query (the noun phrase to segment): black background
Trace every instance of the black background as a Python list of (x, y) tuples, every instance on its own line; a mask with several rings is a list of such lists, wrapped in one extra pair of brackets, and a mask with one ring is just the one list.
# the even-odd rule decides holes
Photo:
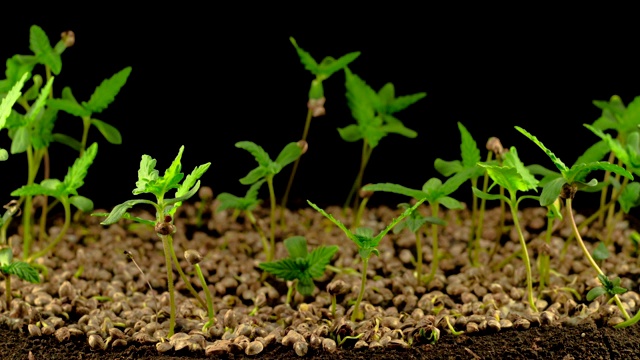
[[(627, 103), (640, 93), (640, 81), (632, 34), (592, 20), (570, 25), (562, 18), (460, 18), (440, 19), (441, 14), (432, 13), (418, 21), (397, 17), (382, 21), (382, 13), (354, 24), (321, 11), (305, 14), (297, 24), (268, 16), (247, 18), (236, 12), (201, 13), (197, 8), (185, 13), (165, 11), (161, 17), (150, 13), (89, 16), (15, 15), (0, 22), (0, 60), (17, 53), (29, 54), (29, 28), (33, 23), (42, 27), (55, 45), (63, 30), (74, 30), (77, 42), (62, 55), (63, 67), (54, 84), (56, 98), (64, 86), (71, 86), (78, 101), (86, 101), (99, 83), (128, 65), (134, 69), (114, 104), (96, 117), (117, 127), (124, 137), (121, 145), (108, 144), (92, 127), (89, 142), (99, 141), (99, 152), (79, 193), (93, 199), (97, 207), (108, 208), (131, 198), (142, 153), (156, 158), (161, 175), (184, 144), (183, 169), (186, 174), (199, 164), (212, 162), (202, 181), (217, 193), (226, 192), (243, 195), (247, 188), (237, 181), (257, 164), (247, 151), (233, 147), (237, 141), (248, 140), (258, 143), (274, 158), (286, 143), (299, 140), (303, 129), (311, 74), (305, 71), (288, 39), (290, 35), (318, 61), (329, 55), (336, 57), (355, 50), (363, 53), (349, 67), (376, 90), (392, 81), (398, 96), (426, 91), (427, 97), (396, 116), (409, 128), (416, 130), (419, 136), (412, 140), (391, 133), (374, 150), (365, 174), (365, 182), (393, 182), (417, 189), (437, 172), (432, 168), (435, 158), (460, 159), (458, 120), (469, 129), (485, 157), (485, 140), (497, 135), (505, 146), (516, 146), (525, 164), (537, 163), (554, 168), (544, 153), (513, 128), (517, 124), (535, 134), (569, 166), (597, 138), (581, 125), (596, 120), (600, 113), (591, 100), (607, 100), (616, 93)], [(343, 73), (337, 73), (325, 82), (327, 116), (313, 119), (309, 136), (309, 152), (303, 156), (291, 196), (294, 205), (309, 199), (322, 206), (343, 204), (359, 166), (361, 143), (345, 143), (335, 129), (354, 123), (346, 104)], [(3, 203), (10, 200), (9, 192), (26, 182), (26, 154), (17, 154), (1, 164)], [(54, 176), (61, 179), (78, 154), (55, 142), (50, 149)], [(81, 120), (61, 113), (54, 129), (80, 139)], [(276, 196), (282, 196), (289, 174), (290, 166), (275, 178)], [(406, 198), (380, 194), (371, 199), (373, 204), (384, 202), (392, 206)], [(586, 195), (576, 200), (576, 206), (597, 200), (596, 195)], [(0, 135), (0, 146), (8, 149), (11, 145), (4, 129)], [(471, 191), (466, 187), (454, 196), (468, 202)], [(260, 197), (267, 199), (266, 185)]]

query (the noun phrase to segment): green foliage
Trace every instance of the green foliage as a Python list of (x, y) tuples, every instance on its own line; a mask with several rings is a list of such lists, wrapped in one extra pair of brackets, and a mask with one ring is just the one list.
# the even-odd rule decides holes
[[(518, 191), (523, 191), (536, 190), (538, 182), (520, 160), (515, 147), (511, 147), (509, 151), (505, 153), (503, 163), (502, 165), (495, 165), (484, 163), (478, 163), (479, 166), (485, 169), (495, 184), (498, 184), (512, 193), (516, 193)], [(482, 198), (481, 192), (474, 192), (476, 195)]]
[(217, 209), (218, 212), (231, 208), (232, 209), (236, 209), (244, 211), (250, 211), (254, 209), (260, 204), (261, 200), (258, 199), (258, 194), (260, 187), (267, 181), (263, 179), (253, 183), (243, 198), (224, 192), (219, 194), (216, 198), (220, 203)]
[(10, 275), (14, 275), (23, 280), (27, 281), (31, 283), (40, 283), (40, 278), (38, 273), (36, 269), (26, 262), (18, 261), (13, 261), (13, 254), (11, 248), (4, 248), (0, 250), (0, 272), (6, 276)]
[(601, 261), (607, 259), (610, 255), (610, 254), (606, 246), (603, 242), (600, 242), (593, 251), (592, 255), (595, 260)]
[(483, 174), (484, 170), (477, 165), (481, 160), (480, 150), (478, 148), (476, 142), (463, 124), (458, 121), (458, 126), (461, 137), (461, 143), (460, 147), (461, 151), (461, 160), (446, 161), (439, 158), (434, 161), (434, 166), (437, 171), (446, 177), (465, 170), (470, 170), (469, 178), (477, 178)]
[(600, 296), (605, 294), (609, 297), (625, 293), (628, 290), (620, 286), (621, 278), (616, 278), (613, 280), (611, 280), (602, 274), (598, 274), (598, 278), (603, 286), (594, 287), (587, 293), (586, 297), (587, 301), (592, 301), (596, 298)]
[[(426, 223), (434, 224), (442, 226), (446, 226), (447, 222), (439, 218), (430, 216), (424, 216), (417, 211), (413, 211), (412, 213), (401, 222), (393, 229), (393, 233), (396, 234), (400, 233), (403, 229), (408, 228), (413, 234), (417, 231)], [(411, 205), (407, 203), (402, 203), (397, 206), (404, 209), (409, 209)]]
[(606, 101), (594, 100), (593, 104), (602, 110), (602, 115), (591, 125), (600, 130), (615, 130), (624, 139), (627, 134), (637, 131), (637, 126), (640, 125), (640, 97), (635, 98), (626, 107), (619, 96), (613, 95), (608, 102)]
[[(0, 129), (5, 128), (6, 120), (11, 113), (14, 103), (19, 99), (22, 94), (21, 91), (27, 78), (29, 74), (25, 73), (19, 81), (13, 86), (9, 92), (2, 100), (0, 104)], [(0, 148), (0, 161), (8, 160), (8, 152), (4, 149)]]
[(287, 280), (297, 280), (297, 291), (303, 295), (311, 295), (315, 286), (312, 280), (323, 276), (326, 266), (330, 263), (331, 259), (338, 249), (337, 245), (327, 246), (320, 246), (309, 253), (307, 251), (307, 244), (306, 239), (302, 236), (294, 236), (284, 240), (284, 244), (289, 254), (289, 257), (281, 260), (270, 262), (264, 262), (258, 265), (261, 269), (270, 273), (277, 277)]
[(277, 174), (287, 165), (293, 162), (302, 154), (302, 150), (298, 144), (294, 142), (287, 144), (279, 154), (275, 161), (273, 161), (262, 147), (250, 141), (243, 141), (235, 143), (235, 146), (246, 150), (250, 152), (258, 163), (258, 167), (252, 170), (244, 177), (239, 181), (245, 185), (249, 185), (267, 177), (272, 177)]

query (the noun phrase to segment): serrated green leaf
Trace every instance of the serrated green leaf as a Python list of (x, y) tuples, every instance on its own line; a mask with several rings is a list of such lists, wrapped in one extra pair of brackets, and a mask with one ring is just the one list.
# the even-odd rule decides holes
[(297, 262), (290, 258), (286, 258), (277, 261), (267, 262), (260, 263), (258, 266), (263, 270), (268, 272), (279, 278), (291, 281), (299, 278), (303, 274)]
[(72, 137), (65, 134), (57, 133), (53, 133), (52, 136), (53, 141), (66, 145), (75, 150), (79, 152), (82, 146), (80, 142)]
[(627, 184), (620, 195), (618, 200), (624, 213), (628, 214), (631, 208), (636, 207), (640, 205), (640, 183), (636, 182), (632, 182)]
[(611, 138), (611, 135), (607, 134), (596, 128), (592, 126), (587, 124), (582, 124), (605, 142), (607, 146), (623, 163), (628, 165), (630, 163), (628, 154), (625, 148), (620, 144), (619, 140)]
[(178, 207), (182, 204), (183, 201), (188, 199), (194, 196), (198, 191), (200, 187), (200, 180), (198, 180), (192, 188), (186, 193), (182, 195), (175, 198), (169, 199), (165, 199), (164, 203), (166, 207), (165, 208), (165, 213), (167, 213), (167, 208), (169, 214), (173, 216)]
[(92, 200), (83, 196), (76, 195), (69, 198), (69, 202), (81, 211), (87, 213), (91, 212), (94, 208), (94, 204)]
[(411, 105), (412, 105), (421, 99), (427, 96), (427, 92), (421, 92), (419, 93), (402, 96), (396, 98), (389, 104), (385, 108), (385, 113), (390, 114), (395, 113), (405, 109)]
[(529, 190), (529, 185), (522, 177), (514, 167), (499, 166), (487, 165), (483, 163), (479, 163), (478, 165), (486, 169), (487, 172), (493, 181), (506, 189), (511, 192), (521, 191), (525, 191)]
[(313, 281), (308, 275), (304, 274), (302, 275), (300, 279), (298, 279), (296, 287), (296, 290), (301, 294), (305, 296), (307, 296), (312, 295), (314, 288), (315, 290), (315, 285)]
[(96, 155), (98, 150), (98, 144), (94, 142), (74, 163), (69, 169), (68, 172), (63, 181), (64, 185), (64, 190), (67, 195), (78, 195), (76, 190), (84, 184), (84, 178), (86, 177), (88, 170)]
[(599, 162), (594, 162), (586, 164), (581, 164), (574, 166), (565, 173), (565, 177), (569, 183), (580, 182), (585, 182), (587, 175), (594, 171), (599, 170), (608, 171), (628, 178), (633, 181), (633, 176), (630, 172), (623, 168), (617, 165), (602, 161)]
[[(371, 243), (374, 247), (378, 245), (382, 238), (400, 222), (405, 218), (415, 211), (421, 204), (427, 200), (427, 198), (422, 198), (416, 202), (413, 206), (407, 209), (399, 216), (391, 221), (388, 226), (383, 229), (379, 234), (375, 236)], [(374, 252), (377, 253), (377, 249), (373, 249)]]
[(472, 187), (473, 194), (479, 198), (481, 199), (488, 200), (499, 200), (501, 199), (505, 201), (505, 202), (509, 202), (509, 199), (503, 195), (497, 194), (492, 194), (484, 192), (475, 187)]
[(272, 162), (272, 161), (268, 154), (262, 147), (258, 145), (253, 142), (247, 141), (240, 141), (235, 144), (235, 147), (243, 149), (249, 152), (253, 156), (260, 166), (268, 167)]
[(284, 245), (288, 252), (291, 259), (301, 258), (302, 259), (306, 259), (308, 253), (307, 248), (307, 244), (306, 240), (304, 236), (293, 236), (284, 240)]
[(600, 286), (592, 288), (587, 294), (586, 297), (587, 301), (592, 301), (596, 298), (606, 293), (606, 290), (601, 286)]
[(105, 109), (114, 101), (116, 96), (124, 85), (125, 85), (132, 69), (131, 67), (127, 67), (115, 74), (110, 78), (105, 80), (95, 89), (88, 102), (82, 102), (82, 106), (94, 113), (100, 113)]
[(13, 261), (13, 255), (12, 248), (4, 248), (0, 249), (0, 266), (5, 266), (11, 264)]
[(15, 103), (20, 97), (22, 93), (21, 91), (27, 78), (30, 75), (26, 72), (21, 78), (11, 89), (8, 93), (2, 100), (0, 104), (0, 130), (5, 126), (6, 120), (9, 116), (11, 114), (12, 108)]
[(308, 266), (307, 272), (311, 278), (318, 278), (323, 276), (327, 265), (329, 264), (332, 258), (339, 248), (335, 245), (330, 246), (320, 246), (312, 251), (307, 257), (308, 259)]
[(375, 118), (375, 108), (379, 107), (378, 102), (378, 98), (376, 92), (359, 77), (351, 72), (348, 67), (345, 67), (345, 74), (346, 82), (345, 82), (347, 102), (353, 117), (360, 125), (373, 123)]
[(142, 155), (142, 156), (138, 173), (138, 180), (136, 183), (136, 187), (133, 191), (133, 194), (136, 195), (143, 193), (147, 193), (147, 186), (156, 181), (159, 176), (159, 172), (155, 168), (157, 161), (148, 155)]
[(546, 183), (543, 187), (540, 197), (540, 206), (549, 206), (555, 202), (561, 194), (563, 187), (568, 182), (563, 177), (559, 177)]
[(368, 184), (361, 188), (365, 191), (378, 191), (389, 192), (407, 196), (411, 197), (415, 199), (421, 199), (427, 197), (428, 194), (423, 191), (408, 188), (404, 186), (396, 184), (388, 183), (380, 183), (376, 184)]
[(290, 37), (289, 39), (293, 46), (294, 46), (302, 64), (304, 65), (305, 69), (316, 75), (319, 69), (318, 65), (314, 58), (306, 51), (299, 47), (297, 43), (293, 37)]
[(61, 110), (72, 115), (79, 117), (90, 116), (91, 112), (83, 107), (79, 104), (71, 100), (65, 99), (48, 99), (47, 102), (48, 107), (58, 110)]
[(120, 132), (116, 128), (109, 124), (97, 119), (93, 118), (91, 120), (91, 124), (96, 127), (99, 131), (109, 143), (118, 145), (122, 143), (122, 138)]
[(317, 205), (307, 200), (307, 203), (313, 208), (324, 216), (332, 222), (346, 234), (349, 239), (355, 242), (356, 240), (356, 236), (341, 222), (333, 217), (333, 216), (317, 206)]
[(52, 76), (41, 90), (40, 94), (25, 116), (28, 123), (34, 121), (44, 107), (47, 101), (48, 96), (51, 92), (52, 86), (54, 79)]
[(245, 211), (250, 211), (254, 209), (260, 202), (257, 198), (260, 187), (267, 181), (263, 179), (254, 183), (253, 183), (243, 198), (233, 195), (229, 193), (220, 193), (216, 198), (220, 203), (217, 209), (217, 212), (230, 208), (233, 209), (237, 209)]
[(180, 182), (184, 178), (184, 174), (181, 171), (181, 159), (184, 149), (184, 145), (182, 145), (179, 150), (178, 154), (171, 164), (165, 171), (163, 175), (151, 183), (148, 187), (151, 192), (157, 196), (162, 196), (172, 189), (178, 189)]
[(623, 294), (628, 291), (627, 289), (619, 286), (614, 286), (611, 291), (612, 294), (617, 295)]
[(14, 275), (23, 280), (33, 283), (40, 283), (40, 278), (38, 272), (32, 266), (25, 262), (19, 261), (15, 261), (8, 265), (4, 266), (0, 268), (3, 272), (7, 274)]
[[(380, 127), (380, 129), (385, 133), (393, 133), (401, 135), (410, 138), (414, 138), (418, 136), (417, 132), (404, 126), (403, 124), (399, 122), (389, 123)], [(381, 116), (383, 119), (387, 119), (391, 117), (390, 115), (386, 115), (382, 114)]]
[(31, 143), (34, 149), (37, 150), (49, 147), (50, 143), (54, 141), (52, 132), (57, 118), (57, 110), (48, 108), (46, 108), (40, 117), (36, 119), (33, 123), (33, 130), (31, 133)]
[(532, 141), (542, 149), (548, 156), (560, 171), (563, 175), (569, 169), (566, 165), (547, 148), (545, 147), (543, 143), (534, 136), (522, 128), (517, 126), (515, 126), (516, 129)]
[(105, 220), (104, 220), (99, 224), (104, 225), (109, 225), (113, 224), (117, 222), (122, 218), (123, 218), (127, 210), (135, 205), (140, 204), (146, 204), (155, 205), (155, 203), (151, 201), (143, 199), (138, 199), (136, 200), (128, 200), (120, 204), (115, 206), (108, 215)]
[(280, 169), (293, 162), (302, 155), (302, 150), (299, 145), (295, 142), (290, 142), (292, 143), (287, 144), (279, 154), (275, 161), (279, 165)]
[(462, 165), (467, 168), (475, 167), (477, 163), (481, 161), (480, 151), (477, 146), (477, 144), (470, 133), (462, 123), (458, 122), (458, 126), (461, 137), (461, 143), (460, 147), (461, 153)]
[(176, 197), (180, 197), (187, 193), (204, 174), (212, 164), (209, 162), (196, 167), (188, 176), (187, 176), (178, 189), (176, 193)]
[(30, 48), (34, 53), (40, 63), (50, 67), (52, 72), (57, 76), (60, 72), (62, 67), (62, 63), (60, 55), (54, 51), (46, 34), (43, 29), (36, 25), (32, 25), (30, 29)]
[(509, 149), (511, 150), (504, 155), (504, 166), (514, 167), (520, 176), (527, 186), (527, 190), (535, 190), (538, 184), (538, 180), (530, 173), (519, 158), (516, 148), (513, 146)]
[(0, 81), (0, 92), (7, 92), (27, 73), (27, 80), (31, 77), (31, 73), (34, 67), (38, 63), (35, 56), (27, 55), (14, 55), (14, 56), (6, 60), (6, 71), (5, 69), (6, 80)]
[(44, 195), (53, 197), (58, 198), (63, 192), (59, 189), (41, 185), (43, 184), (31, 184), (29, 185), (25, 185), (11, 192), (11, 196), (31, 196)]

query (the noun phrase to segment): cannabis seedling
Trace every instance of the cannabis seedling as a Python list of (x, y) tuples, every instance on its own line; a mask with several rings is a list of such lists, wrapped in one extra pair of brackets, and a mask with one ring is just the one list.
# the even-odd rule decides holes
[(489, 200), (497, 200), (501, 199), (509, 204), (515, 228), (517, 230), (527, 277), (527, 289), (529, 305), (533, 311), (538, 312), (533, 295), (532, 274), (530, 260), (528, 253), (527, 246), (518, 217), (518, 206), (520, 201), (527, 198), (531, 198), (538, 199), (534, 196), (517, 196), (517, 191), (522, 191), (537, 190), (538, 181), (529, 171), (520, 160), (515, 147), (511, 147), (510, 151), (504, 153), (504, 160), (502, 166), (480, 163), (477, 164), (484, 168), (493, 181), (508, 191), (509, 197), (503, 195), (484, 192), (474, 187), (473, 190), (477, 197)]
[(258, 198), (258, 193), (261, 186), (265, 183), (266, 179), (262, 179), (251, 185), (243, 198), (224, 192), (219, 194), (216, 199), (220, 202), (220, 204), (217, 209), (218, 212), (228, 209), (232, 209), (244, 212), (245, 216), (259, 234), (262, 244), (266, 260), (270, 262), (272, 253), (265, 234), (257, 222), (255, 217), (252, 211), (262, 202)]
[(411, 207), (407, 209), (398, 217), (392, 220), (390, 224), (377, 235), (373, 237), (373, 229), (364, 227), (361, 227), (355, 230), (355, 233), (350, 230), (341, 222), (307, 199), (309, 205), (326, 217), (343, 231), (347, 237), (355, 243), (358, 249), (358, 253), (362, 260), (362, 274), (360, 290), (351, 317), (351, 322), (361, 318), (360, 311), (360, 304), (363, 298), (366, 286), (368, 261), (372, 254), (379, 255), (377, 247), (383, 237), (401, 221), (408, 216), (423, 203), (427, 199), (423, 198)]
[(293, 162), (301, 155), (303, 150), (299, 143), (294, 142), (287, 144), (279, 154), (275, 161), (272, 160), (264, 149), (255, 143), (248, 141), (236, 142), (235, 146), (246, 150), (250, 152), (258, 163), (258, 167), (252, 170), (244, 177), (240, 179), (240, 183), (247, 185), (253, 184), (265, 178), (269, 189), (270, 203), (270, 252), (267, 261), (271, 261), (275, 255), (275, 223), (276, 201), (273, 184), (273, 177), (277, 174), (287, 165)]
[(79, 157), (69, 169), (66, 175), (62, 181), (55, 179), (45, 179), (39, 184), (35, 184), (25, 185), (11, 193), (12, 196), (31, 197), (39, 195), (51, 196), (58, 200), (63, 207), (64, 211), (64, 223), (60, 231), (55, 238), (45, 247), (34, 254), (30, 254), (31, 243), (26, 243), (27, 237), (24, 238), (23, 248), (26, 250), (22, 258), (31, 263), (36, 259), (52, 251), (64, 237), (70, 225), (72, 216), (70, 206), (73, 205), (83, 212), (89, 212), (93, 210), (93, 202), (89, 199), (83, 196), (78, 195), (78, 190), (84, 183), (87, 172), (97, 153), (98, 147), (98, 143), (93, 143), (82, 156)]
[[(0, 130), (5, 127), (6, 121), (10, 114), (11, 114), (12, 108), (16, 101), (21, 97), (22, 93), (21, 91), (27, 79), (30, 74), (26, 72), (13, 86), (7, 94), (0, 103)], [(4, 149), (0, 147), (0, 161), (4, 161), (8, 159), (8, 152)]]
[(10, 304), (12, 299), (11, 282), (11, 275), (14, 275), (23, 280), (33, 283), (40, 283), (40, 278), (35, 268), (25, 262), (14, 260), (12, 250), (10, 247), (0, 249), (0, 272), (5, 276), (5, 287), (6, 303)]
[[(438, 230), (437, 225), (447, 224), (444, 221), (438, 218), (440, 204), (449, 209), (462, 209), (463, 205), (457, 200), (449, 196), (453, 192), (463, 183), (469, 178), (470, 171), (465, 170), (451, 177), (443, 184), (441, 180), (436, 178), (431, 178), (423, 185), (422, 190), (411, 189), (400, 185), (388, 183), (374, 184), (366, 185), (362, 190), (375, 191), (384, 191), (409, 196), (417, 200), (424, 199), (429, 203), (431, 211), (431, 217), (423, 217), (417, 212), (413, 212), (405, 221), (416, 237), (416, 251), (417, 263), (416, 267), (418, 282), (428, 284), (435, 276), (439, 267), (439, 259)], [(432, 251), (433, 257), (430, 267), (430, 272), (426, 279), (422, 279), (422, 240), (419, 231), (422, 225), (428, 222), (431, 224)]]
[(203, 325), (202, 332), (207, 333), (208, 328), (213, 325), (216, 321), (215, 314), (215, 309), (213, 303), (212, 296), (199, 264), (202, 260), (202, 256), (198, 252), (194, 250), (188, 250), (184, 252), (185, 259), (194, 266), (197, 275), (206, 297), (208, 314), (208, 321)]
[(289, 287), (285, 304), (289, 306), (293, 293), (294, 284), (297, 291), (301, 294), (306, 296), (311, 295), (315, 287), (313, 279), (318, 278), (324, 275), (325, 269), (338, 249), (337, 245), (325, 246), (320, 246), (310, 252), (307, 251), (307, 244), (306, 239), (302, 236), (294, 236), (284, 240), (284, 245), (290, 257), (276, 261), (259, 263), (259, 267), (277, 277), (293, 282)]
[[(182, 203), (196, 194), (200, 186), (200, 178), (209, 168), (210, 162), (196, 167), (185, 179), (180, 160), (185, 146), (181, 146), (178, 154), (163, 176), (159, 176), (159, 172), (155, 168), (157, 161), (148, 155), (142, 155), (136, 187), (133, 191), (134, 195), (149, 193), (156, 197), (156, 201), (141, 199), (128, 200), (114, 207), (110, 213), (92, 214), (96, 216), (106, 216), (105, 220), (100, 223), (104, 225), (112, 225), (124, 217), (140, 223), (154, 226), (156, 232), (162, 241), (164, 251), (167, 276), (168, 289), (170, 301), (170, 320), (168, 338), (174, 334), (176, 311), (173, 277), (172, 260), (185, 284), (194, 297), (206, 308), (207, 306), (195, 290), (181, 268), (173, 247), (173, 239), (172, 235), (176, 230), (173, 220), (173, 216)], [(154, 207), (156, 214), (155, 222), (130, 215), (126, 210), (138, 204), (146, 204)], [(175, 198), (166, 198), (167, 192), (176, 189)]]
[[(318, 117), (325, 114), (325, 110), (324, 105), (326, 100), (324, 94), (323, 81), (327, 79), (333, 74), (341, 70), (359, 56), (361, 52), (352, 52), (344, 55), (336, 59), (330, 56), (326, 57), (319, 63), (307, 52), (298, 46), (294, 38), (290, 36), (289, 40), (293, 45), (305, 69), (312, 73), (315, 77), (311, 82), (308, 97), (307, 107), (308, 109), (304, 128), (301, 140), (306, 143), (312, 117)], [(284, 224), (284, 212), (282, 209), (286, 208), (288, 198), (300, 160), (300, 156), (294, 162), (287, 186), (281, 204), (280, 220)]]
[[(608, 171), (628, 178), (633, 179), (633, 175), (628, 171), (617, 165), (606, 162), (599, 161), (577, 164), (569, 168), (557, 157), (534, 136), (522, 128), (516, 126), (515, 128), (541, 148), (548, 156), (561, 173), (561, 176), (546, 183), (539, 199), (541, 206), (547, 206), (555, 202), (558, 197), (565, 199), (566, 216), (569, 220), (574, 235), (577, 240), (579, 245), (590, 264), (596, 271), (600, 275), (606, 276), (595, 261), (587, 249), (578, 229), (573, 214), (573, 210), (572, 203), (577, 191), (586, 187), (593, 187), (599, 183), (595, 178), (587, 182), (586, 178), (592, 171), (601, 170)], [(628, 320), (615, 326), (622, 327), (628, 326), (640, 320), (640, 311), (631, 320), (616, 293), (613, 297), (624, 318)]]

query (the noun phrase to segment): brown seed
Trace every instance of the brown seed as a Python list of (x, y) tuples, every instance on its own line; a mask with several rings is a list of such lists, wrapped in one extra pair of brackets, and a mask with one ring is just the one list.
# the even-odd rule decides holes
[(258, 354), (262, 352), (264, 348), (264, 346), (261, 342), (256, 340), (249, 343), (249, 344), (245, 349), (245, 354), (250, 356)]
[(112, 348), (117, 348), (124, 347), (127, 345), (127, 341), (124, 339), (115, 339), (112, 343)]
[(529, 329), (530, 325), (530, 321), (526, 319), (522, 318), (520, 318), (513, 322), (513, 324), (514, 328), (518, 330), (524, 330)]
[(308, 350), (308, 345), (303, 339), (302, 341), (298, 341), (293, 344), (294, 351), (295, 351), (298, 356), (304, 356), (307, 354)]
[(104, 350), (105, 348), (105, 344), (103, 338), (96, 334), (90, 334), (88, 338), (88, 343), (91, 348), (95, 350)]
[(184, 256), (187, 261), (192, 265), (198, 264), (202, 261), (202, 257), (198, 251), (191, 249), (184, 251)]
[(334, 353), (337, 349), (337, 345), (335, 341), (329, 338), (324, 338), (322, 341), (322, 346), (323, 350), (329, 353)]
[(156, 343), (156, 348), (159, 353), (164, 353), (170, 351), (172, 348), (173, 350), (173, 345), (170, 343), (166, 341), (162, 342), (160, 342)]
[(30, 336), (34, 336), (38, 337), (42, 335), (42, 333), (39, 327), (34, 324), (29, 324), (28, 327), (28, 331), (30, 335)]
[(205, 356), (210, 357), (214, 356), (218, 356), (227, 354), (231, 351), (230, 347), (232, 343), (228, 340), (217, 340), (212, 343), (214, 344), (208, 345), (205, 349)]
[(305, 340), (303, 336), (294, 330), (290, 330), (287, 334), (287, 335), (283, 337), (282, 341), (282, 345), (287, 346), (293, 346), (295, 343), (300, 342), (305, 342)]
[(58, 294), (60, 298), (67, 298), (71, 300), (75, 299), (75, 290), (72, 284), (68, 281), (64, 281), (60, 286), (58, 290)]

